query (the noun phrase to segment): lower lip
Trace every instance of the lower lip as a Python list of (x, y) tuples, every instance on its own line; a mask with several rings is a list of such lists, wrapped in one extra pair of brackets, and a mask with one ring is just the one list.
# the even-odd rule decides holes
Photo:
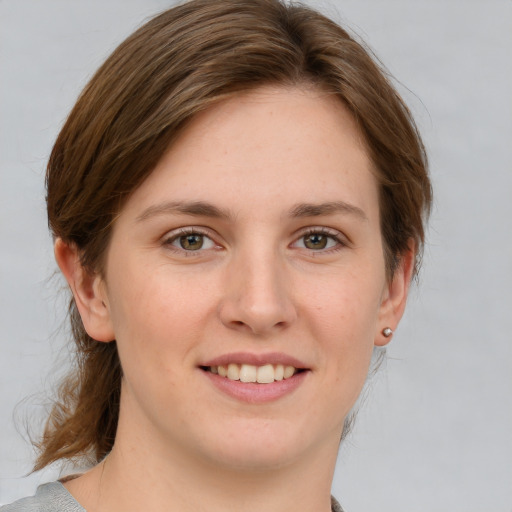
[(201, 370), (220, 391), (227, 395), (240, 401), (255, 404), (265, 403), (277, 400), (290, 394), (298, 388), (304, 381), (309, 371), (302, 371), (287, 379), (266, 384), (250, 383), (246, 383), (229, 379), (207, 371)]

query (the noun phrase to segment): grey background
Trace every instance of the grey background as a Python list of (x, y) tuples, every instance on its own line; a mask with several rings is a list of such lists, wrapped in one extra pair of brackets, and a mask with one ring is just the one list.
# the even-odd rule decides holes
[[(353, 435), (343, 444), (332, 490), (349, 512), (389, 511), (510, 512), (512, 508), (512, 205), (511, 145), (512, 141), (512, 2), (508, 0), (347, 0), (308, 2), (360, 33), (399, 81), (399, 88), (415, 114), (429, 151), (436, 199), (420, 286), (414, 289), (406, 316), (390, 347), (388, 363), (375, 380)], [(45, 164), (55, 136), (84, 83), (112, 49), (147, 17), (169, 6), (171, 2), (155, 0), (66, 1), (62, 0), (0, 0), (0, 415), (0, 504), (33, 492), (37, 484), (56, 477), (56, 469), (22, 478), (31, 468), (32, 449), (15, 428), (14, 415), (23, 434), (23, 417), (40, 418), (42, 397), (66, 363), (65, 332), (60, 328), (64, 303), (57, 292), (63, 282), (51, 277), (55, 269), (45, 218), (43, 179)], [(43, 393), (20, 403), (24, 396)]]

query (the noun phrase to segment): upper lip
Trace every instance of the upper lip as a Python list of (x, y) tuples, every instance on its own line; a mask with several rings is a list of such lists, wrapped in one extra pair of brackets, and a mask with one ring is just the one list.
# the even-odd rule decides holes
[(224, 354), (204, 362), (199, 366), (226, 366), (231, 363), (238, 364), (248, 364), (256, 366), (262, 366), (268, 364), (278, 365), (279, 364), (286, 366), (292, 366), (298, 369), (307, 369), (308, 367), (300, 360), (287, 354), (278, 352), (262, 353), (257, 354), (245, 352), (234, 352), (232, 353)]

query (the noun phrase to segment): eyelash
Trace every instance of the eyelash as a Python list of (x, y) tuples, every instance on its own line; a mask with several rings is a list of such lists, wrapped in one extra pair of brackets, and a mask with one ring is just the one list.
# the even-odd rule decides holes
[(189, 256), (198, 256), (202, 252), (203, 252), (202, 248), (195, 250), (186, 250), (186, 249), (173, 246), (173, 243), (180, 239), (180, 238), (195, 235), (203, 236), (202, 237), (211, 241), (214, 245), (218, 247), (216, 243), (207, 231), (197, 227), (188, 227), (186, 228), (181, 228), (176, 231), (172, 233), (168, 236), (166, 235), (163, 241), (163, 245), (169, 249), (175, 252)]
[[(211, 241), (217, 247), (221, 247), (213, 239), (208, 231), (197, 227), (181, 228), (163, 239), (163, 245), (169, 249), (181, 254), (188, 256), (197, 256), (202, 252), (212, 248), (203, 249), (202, 247), (197, 250), (190, 250), (176, 247), (172, 244), (183, 237), (195, 235), (199, 235)], [(318, 228), (312, 227), (301, 233), (299, 237), (293, 242), (292, 246), (303, 240), (309, 236), (318, 235), (326, 237), (335, 242), (336, 246), (325, 249), (317, 249), (319, 250), (304, 248), (312, 254), (316, 253), (321, 254), (336, 252), (343, 249), (348, 245), (347, 241), (341, 238), (338, 232), (331, 231), (325, 228)]]
[(326, 249), (322, 249), (318, 250), (310, 249), (308, 250), (313, 254), (317, 253), (319, 254), (323, 254), (335, 252), (339, 251), (345, 248), (348, 244), (346, 240), (341, 237), (339, 232), (329, 230), (325, 228), (320, 227), (316, 228), (315, 227), (305, 230), (307, 231), (302, 232), (300, 236), (294, 243), (295, 244), (300, 240), (304, 240), (307, 236), (318, 235), (324, 236), (334, 241), (336, 245), (333, 247)]

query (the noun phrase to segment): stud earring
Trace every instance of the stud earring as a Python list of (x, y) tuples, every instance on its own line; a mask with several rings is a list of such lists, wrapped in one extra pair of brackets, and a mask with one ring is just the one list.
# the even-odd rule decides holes
[(393, 330), (391, 328), (387, 327), (382, 330), (382, 333), (385, 338), (389, 337), (393, 334)]

